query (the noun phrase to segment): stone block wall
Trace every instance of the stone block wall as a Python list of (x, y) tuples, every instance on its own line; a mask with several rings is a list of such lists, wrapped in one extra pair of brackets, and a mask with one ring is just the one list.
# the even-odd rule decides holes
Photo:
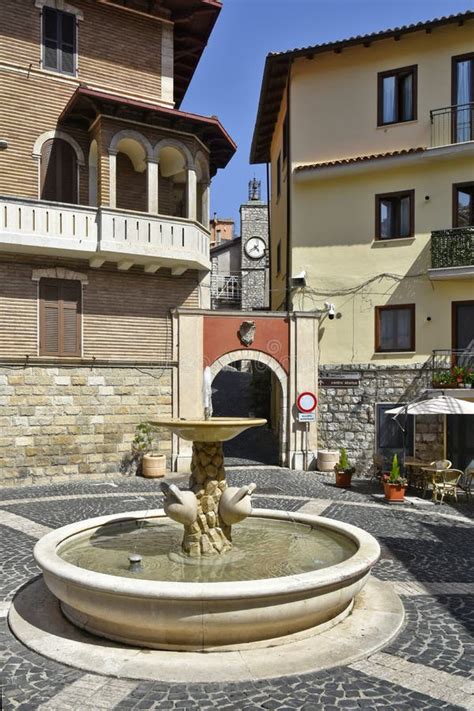
[[(360, 373), (359, 385), (352, 387), (320, 387), (318, 409), (318, 438), (319, 448), (338, 450), (342, 447), (346, 448), (350, 460), (355, 463), (358, 473), (371, 475), (376, 444), (376, 404), (389, 403), (397, 404), (410, 402), (423, 393), (429, 385), (428, 373), (423, 366), (404, 368), (397, 366), (382, 366), (371, 364), (351, 364), (338, 367), (319, 367), (319, 378), (325, 377), (325, 373), (339, 371)], [(441, 458), (443, 450), (443, 416), (424, 416), (417, 418), (415, 434), (415, 453), (420, 459)]]
[[(131, 444), (137, 424), (142, 421), (172, 414), (172, 367), (146, 366), (52, 366), (36, 365), (28, 367), (13, 366), (0, 366), (0, 485), (43, 483), (62, 480), (77, 476), (132, 475), (136, 473), (136, 464), (131, 455)], [(171, 444), (169, 433), (162, 432), (157, 450), (170, 454)]]

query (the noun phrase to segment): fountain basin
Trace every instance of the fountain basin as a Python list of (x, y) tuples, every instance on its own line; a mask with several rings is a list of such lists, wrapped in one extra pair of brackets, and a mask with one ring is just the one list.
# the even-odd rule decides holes
[(68, 563), (60, 555), (61, 550), (74, 539), (120, 521), (151, 521), (165, 517), (162, 510), (127, 513), (91, 519), (69, 525), (47, 534), (35, 545), (34, 556), (43, 573), (47, 586), (59, 601), (66, 617), (77, 626), (99, 636), (140, 647), (160, 649), (199, 651), (232, 648), (263, 641), (271, 647), (273, 640), (309, 630), (326, 629), (329, 623), (341, 620), (350, 611), (354, 598), (363, 587), (381, 551), (377, 542), (369, 533), (351, 525), (307, 514), (297, 513), (289, 515), (275, 510), (255, 510), (251, 515), (256, 518), (288, 522), (289, 535), (295, 522), (341, 534), (356, 545), (356, 551), (346, 561), (325, 568), (288, 576), (240, 581), (192, 583), (135, 579), (95, 572)]
[(158, 427), (165, 427), (183, 439), (188, 441), (205, 442), (221, 442), (229, 440), (235, 437), (247, 429), (252, 427), (266, 425), (267, 419), (257, 418), (219, 417), (215, 417), (208, 420), (195, 420), (167, 419), (152, 421), (148, 424)]

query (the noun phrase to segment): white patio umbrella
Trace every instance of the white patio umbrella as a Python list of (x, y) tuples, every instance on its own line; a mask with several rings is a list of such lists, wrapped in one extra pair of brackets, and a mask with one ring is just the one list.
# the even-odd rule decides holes
[(426, 399), (421, 401), (412, 403), (404, 406), (392, 408), (385, 413), (396, 415), (402, 414), (411, 415), (434, 415), (438, 414), (447, 415), (474, 415), (474, 402), (471, 402), (447, 396), (440, 396), (429, 399)]
[[(437, 415), (439, 414), (444, 415), (444, 441), (443, 443), (444, 457), (446, 457), (446, 448), (447, 415), (474, 415), (474, 402), (471, 402), (447, 396), (438, 396), (409, 404), (404, 406), (392, 408), (385, 413), (396, 416), (392, 419), (396, 420), (398, 415)], [(405, 427), (401, 427), (404, 433), (404, 441), (405, 439)], [(405, 442), (404, 444), (404, 455), (405, 453)]]

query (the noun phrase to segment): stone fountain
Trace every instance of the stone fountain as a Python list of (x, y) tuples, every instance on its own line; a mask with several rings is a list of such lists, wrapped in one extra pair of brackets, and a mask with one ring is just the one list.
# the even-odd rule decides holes
[(211, 418), (210, 379), (205, 374), (204, 420), (159, 419), (151, 424), (167, 428), (180, 437), (194, 442), (189, 490), (181, 490), (174, 484), (164, 484), (164, 510), (135, 511), (78, 522), (51, 532), (38, 542), (33, 553), (50, 591), (59, 600), (62, 614), (78, 627), (96, 635), (138, 647), (172, 650), (202, 651), (244, 649), (253, 644), (273, 647), (301, 635), (310, 637), (344, 620), (353, 608), (355, 596), (362, 590), (381, 551), (377, 542), (369, 533), (350, 525), (306, 513), (251, 509), (251, 496), (256, 484), (237, 487), (228, 486), (225, 475), (222, 443), (250, 427), (265, 425), (264, 419)]

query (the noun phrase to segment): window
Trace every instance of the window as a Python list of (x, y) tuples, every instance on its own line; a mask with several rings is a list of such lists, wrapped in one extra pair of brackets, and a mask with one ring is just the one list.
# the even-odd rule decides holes
[(414, 190), (379, 195), (376, 195), (376, 239), (380, 240), (404, 238), (413, 236), (414, 232)]
[(277, 159), (276, 170), (276, 176), (277, 194), (277, 198), (279, 198), (281, 193), (281, 152), (280, 152)]
[(462, 184), (455, 184), (453, 187), (453, 227), (459, 227), (474, 226), (474, 183), (464, 183)]
[(76, 33), (76, 20), (73, 14), (53, 9), (48, 7), (43, 7), (42, 24), (43, 35), (42, 39), (43, 49), (43, 67), (49, 69), (68, 74), (75, 75)]
[(474, 139), (474, 53), (453, 57), (452, 76), (452, 102), (453, 106), (452, 127), (452, 139), (453, 143), (469, 141)]
[(384, 471), (389, 471), (391, 466), (394, 454), (397, 454), (399, 463), (402, 467), (403, 463), (403, 452), (407, 455), (413, 455), (414, 451), (414, 417), (410, 415), (406, 417), (403, 415), (399, 416), (395, 422), (392, 415), (387, 415), (386, 411), (394, 407), (402, 406), (406, 403), (385, 403), (376, 405), (376, 446), (377, 454), (383, 458), (383, 462), (382, 466)]
[(40, 355), (55, 356), (81, 356), (81, 285), (80, 281), (49, 279), (40, 279)]
[(378, 73), (378, 126), (414, 120), (417, 116), (417, 65), (384, 72)]
[(277, 245), (276, 258), (276, 273), (279, 274), (281, 273), (281, 240), (280, 240)]
[(73, 147), (63, 139), (55, 138), (46, 141), (43, 145), (41, 151), (40, 190), (40, 199), (76, 204), (78, 200), (77, 189), (77, 180), (78, 174), (76, 153)]
[(415, 304), (407, 305), (377, 306), (375, 314), (375, 330), (376, 352), (415, 351)]

